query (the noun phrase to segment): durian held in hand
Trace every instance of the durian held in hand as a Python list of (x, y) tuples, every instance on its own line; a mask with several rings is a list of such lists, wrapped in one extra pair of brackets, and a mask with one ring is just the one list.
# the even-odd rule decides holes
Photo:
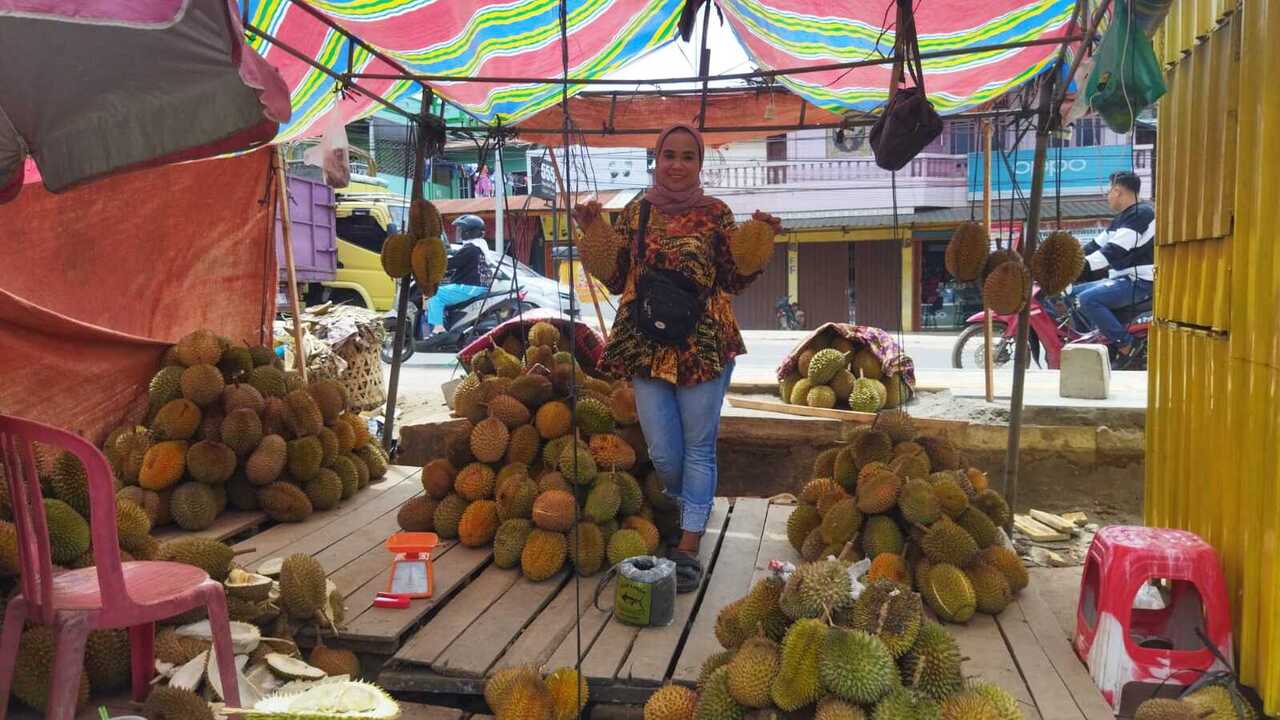
[[(619, 252), (628, 246), (630, 240), (616, 232), (603, 217), (600, 203), (593, 201), (584, 204), (576, 205), (573, 211), (575, 219), (584, 232), (580, 244), (583, 260), (588, 271), (598, 278), (611, 278), (616, 272)], [(748, 275), (764, 270), (772, 256), (774, 237), (782, 231), (781, 221), (770, 214), (756, 210), (751, 220), (737, 227), (729, 240), (730, 248), (739, 274)]]

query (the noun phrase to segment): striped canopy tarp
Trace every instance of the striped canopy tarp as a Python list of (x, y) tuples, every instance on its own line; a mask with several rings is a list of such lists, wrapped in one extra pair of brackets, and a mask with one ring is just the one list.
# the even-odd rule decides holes
[[(417, 74), (458, 76), (555, 77), (562, 75), (560, 0), (309, 0), (310, 4), (351, 33)], [(602, 77), (675, 38), (683, 0), (569, 0), (567, 16), (570, 76)], [(398, 70), (356, 45), (352, 52), (345, 37), (287, 0), (240, 0), (250, 24), (338, 72), (394, 73)], [(432, 90), (461, 106), (483, 122), (515, 123), (561, 100), (559, 85), (432, 82)], [(278, 142), (320, 133), (317, 122), (337, 102), (336, 81), (267, 41), (251, 33), (250, 45), (279, 68), (292, 90), (293, 118), (281, 129)], [(392, 102), (420, 93), (417, 83), (391, 80), (363, 80), (360, 84)], [(379, 106), (366, 97), (351, 93), (343, 104), (343, 116), (349, 121), (379, 110)]]
[[(430, 75), (542, 78), (561, 76), (560, 0), (307, 0), (308, 5), (412, 72)], [(716, 0), (754, 64), (770, 70), (869, 59), (892, 51), (893, 34), (881, 29), (894, 21), (892, 0)], [(569, 75), (588, 78), (601, 78), (675, 39), (684, 0), (568, 0)], [(1075, 0), (988, 0), (982, 3), (931, 0), (918, 4), (917, 24), (922, 52), (1033, 40), (1064, 34)], [(927, 89), (940, 113), (952, 114), (984, 104), (1033, 78), (1053, 60), (1056, 44), (926, 60)], [(288, 0), (239, 0), (249, 24), (339, 73), (397, 73), (396, 69)], [(515, 125), (558, 103), (561, 87), (552, 83), (431, 82), (432, 89), (484, 122)], [(336, 81), (267, 40), (251, 33), (250, 45), (279, 69), (291, 91), (293, 117), (281, 129), (278, 142), (321, 133), (320, 120), (339, 99)], [(874, 110), (886, 97), (890, 68), (878, 66), (783, 77), (780, 82), (807, 102), (832, 112)], [(364, 79), (359, 84), (393, 103), (418, 94), (419, 86), (411, 81)], [(367, 97), (349, 92), (340, 109), (347, 122), (374, 113), (380, 107)]]
[[(843, 0), (719, 0), (719, 4), (754, 63), (765, 69), (780, 69), (868, 60), (893, 53), (893, 30), (881, 31), (896, 20), (892, 2), (887, 0), (851, 2)], [(954, 0), (928, 0), (916, 4), (916, 24), (921, 53), (926, 53), (1026, 41), (1065, 35), (1075, 4), (1074, 0), (987, 0), (977, 3)], [(925, 86), (937, 112), (951, 115), (978, 107), (1018, 87), (1044, 70), (1057, 54), (1058, 45), (1045, 45), (953, 56), (924, 60)], [(892, 66), (884, 65), (780, 77), (784, 86), (814, 105), (833, 111), (872, 111), (885, 102)]]

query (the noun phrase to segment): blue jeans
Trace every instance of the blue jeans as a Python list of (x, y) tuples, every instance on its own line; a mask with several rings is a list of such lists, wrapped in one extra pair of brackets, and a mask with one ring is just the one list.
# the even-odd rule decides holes
[(634, 378), (636, 407), (651, 459), (668, 495), (679, 502), (681, 509), (681, 528), (687, 532), (702, 533), (706, 528), (716, 492), (718, 475), (716, 448), (722, 404), (730, 382), (733, 366), (731, 361), (719, 377), (693, 386), (677, 386), (662, 380)]
[(426, 318), (428, 329), (439, 326), (443, 330), (444, 312), (447, 307), (478, 297), (487, 291), (486, 287), (468, 285), (447, 284), (439, 286), (436, 294), (428, 298)]
[(1094, 327), (1098, 328), (1109, 340), (1119, 345), (1129, 345), (1133, 338), (1117, 319), (1113, 310), (1133, 305), (1151, 299), (1153, 292), (1153, 282), (1127, 277), (1120, 277), (1087, 283), (1077, 286), (1073, 291), (1082, 312)]

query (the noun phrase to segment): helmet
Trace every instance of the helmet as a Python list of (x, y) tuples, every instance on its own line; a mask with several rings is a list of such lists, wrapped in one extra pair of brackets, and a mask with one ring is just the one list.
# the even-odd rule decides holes
[(486, 227), (484, 222), (478, 215), (462, 215), (453, 222), (453, 226), (456, 228), (458, 240), (463, 241), (476, 238), (484, 238), (485, 231)]

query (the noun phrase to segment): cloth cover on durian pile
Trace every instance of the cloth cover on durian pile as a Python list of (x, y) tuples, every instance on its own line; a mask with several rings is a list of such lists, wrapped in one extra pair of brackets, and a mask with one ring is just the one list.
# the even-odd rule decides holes
[(500, 346), (502, 341), (511, 333), (517, 333), (522, 340), (526, 338), (528, 331), (536, 322), (543, 321), (550, 322), (563, 332), (572, 325), (575, 341), (575, 349), (574, 354), (585, 371), (595, 373), (605, 345), (604, 338), (594, 329), (582, 322), (571, 322), (553, 311), (545, 309), (536, 309), (502, 323), (458, 352), (456, 356), (464, 365), (469, 364), (471, 358), (480, 351)]
[(855, 350), (869, 349), (880, 362), (886, 375), (900, 374), (910, 390), (914, 395), (915, 381), (913, 361), (905, 353), (889, 333), (879, 328), (843, 323), (826, 323), (817, 328), (792, 350), (783, 360), (777, 370), (777, 379), (781, 381), (790, 375), (796, 373), (799, 357), (809, 343), (817, 337), (842, 337), (853, 343)]

